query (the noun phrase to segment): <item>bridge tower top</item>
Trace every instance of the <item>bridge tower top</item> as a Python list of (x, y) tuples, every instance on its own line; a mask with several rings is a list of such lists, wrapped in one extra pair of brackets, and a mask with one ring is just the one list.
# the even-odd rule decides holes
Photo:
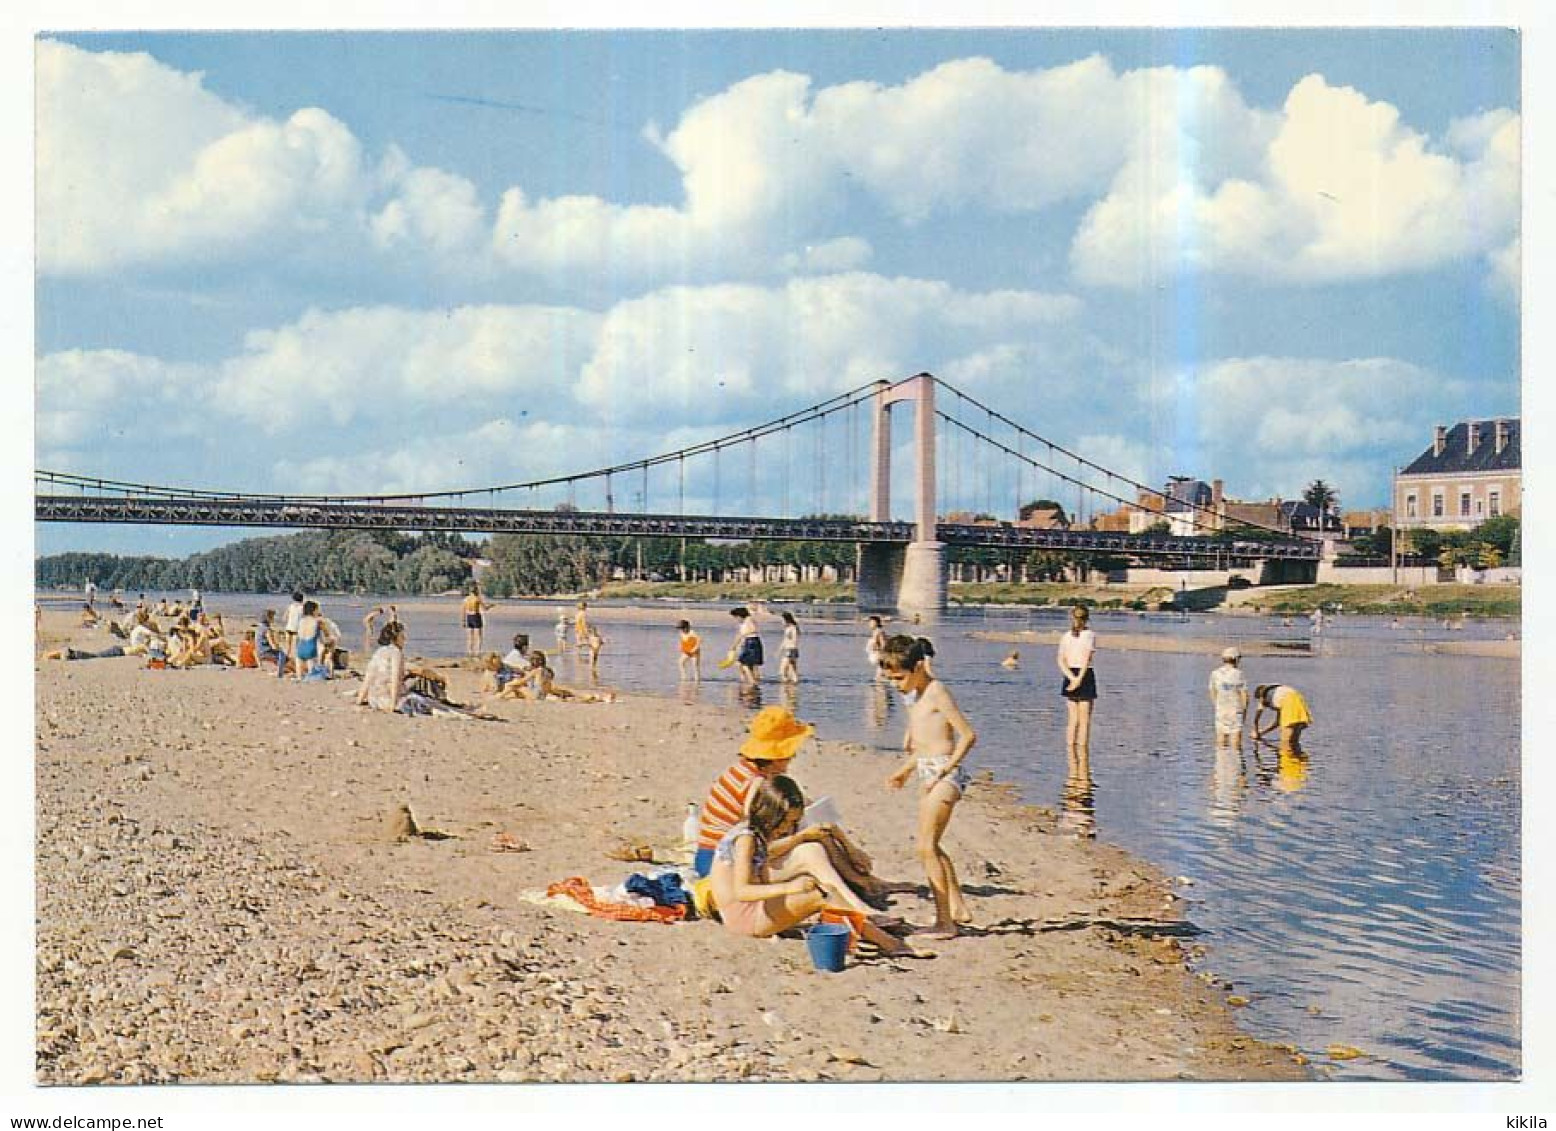
[(936, 541), (936, 477), (934, 379), (929, 373), (921, 373), (894, 384), (886, 381), (878, 382), (874, 398), (874, 428), (873, 432), (870, 517), (873, 522), (890, 521), (891, 439), (891, 405), (902, 402), (911, 402), (915, 409), (916, 487), (915, 523), (917, 541), (928, 543)]

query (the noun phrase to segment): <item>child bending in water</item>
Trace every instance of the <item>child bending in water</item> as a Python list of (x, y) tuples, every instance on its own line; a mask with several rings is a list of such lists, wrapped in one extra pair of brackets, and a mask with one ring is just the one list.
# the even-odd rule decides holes
[(969, 779), (963, 762), (977, 735), (947, 689), (929, 670), (926, 657), (933, 652), (927, 640), (898, 634), (885, 640), (879, 664), (883, 673), (903, 694), (914, 697), (908, 709), (908, 729), (904, 744), (907, 759), (886, 781), (889, 788), (900, 789), (915, 772), (923, 785), (918, 813), (918, 848), (936, 904), (936, 919), (930, 933), (938, 937), (956, 936), (959, 926), (971, 920), (952, 862), (940, 844), (944, 831)]
[[(793, 862), (775, 875), (769, 866), (769, 845), (796, 832), (806, 806), (803, 795), (794, 780), (782, 775), (760, 780), (754, 785), (744, 820), (731, 827), (716, 847), (710, 877), (718, 916), (729, 933), (764, 939), (801, 924), (826, 909), (845, 910), (847, 904), (828, 888), (836, 881), (835, 873), (826, 879)], [(912, 955), (912, 949), (863, 915), (849, 916), (863, 938), (889, 955)]]

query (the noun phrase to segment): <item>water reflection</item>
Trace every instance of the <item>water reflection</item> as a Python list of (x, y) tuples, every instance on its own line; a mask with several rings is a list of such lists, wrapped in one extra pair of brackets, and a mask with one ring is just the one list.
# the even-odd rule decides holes
[(733, 704), (745, 707), (754, 710), (759, 709), (763, 704), (762, 686), (758, 683), (742, 683), (734, 685), (734, 694), (731, 700)]
[(1247, 786), (1247, 771), (1241, 745), (1234, 746), (1219, 744), (1215, 746), (1208, 819), (1213, 824), (1227, 828), (1234, 824), (1240, 811)]
[(1089, 754), (1084, 751), (1070, 751), (1058, 819), (1058, 831), (1063, 834), (1083, 839), (1095, 839), (1097, 832), (1095, 809), (1095, 786), (1090, 769)]
[(891, 702), (892, 690), (883, 682), (877, 681), (864, 685), (866, 709), (865, 716), (866, 725), (875, 730), (885, 729), (891, 713)]

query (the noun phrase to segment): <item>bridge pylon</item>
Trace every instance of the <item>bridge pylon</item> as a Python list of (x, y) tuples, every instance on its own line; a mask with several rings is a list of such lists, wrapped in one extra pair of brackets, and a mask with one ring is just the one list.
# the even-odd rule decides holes
[(858, 604), (863, 608), (939, 613), (947, 606), (946, 546), (937, 539), (934, 378), (925, 372), (895, 383), (878, 381), (874, 397), (870, 519), (877, 522), (890, 521), (891, 461), (891, 406), (905, 401), (914, 404), (916, 464), (915, 539), (910, 544), (860, 543), (858, 554)]

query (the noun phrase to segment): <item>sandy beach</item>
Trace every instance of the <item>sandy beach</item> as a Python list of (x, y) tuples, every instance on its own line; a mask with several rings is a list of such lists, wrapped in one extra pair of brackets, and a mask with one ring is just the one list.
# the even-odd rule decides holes
[[(37, 664), (37, 1079), (43, 1084), (298, 1081), (364, 1082), (1305, 1079), (1295, 1057), (1238, 1031), (1233, 988), (1187, 970), (1184, 951), (1196, 944), (1162, 875), (1119, 848), (1060, 835), (1050, 810), (1020, 805), (1006, 787), (976, 782), (957, 811), (945, 843), (963, 877), (978, 929), (953, 941), (909, 939), (938, 956), (928, 961), (861, 959), (837, 976), (814, 971), (800, 940), (738, 940), (713, 923), (617, 923), (527, 902), (523, 894), (575, 875), (612, 885), (633, 870), (605, 853), (628, 838), (674, 849), (687, 806), (732, 759), (746, 720), (725, 709), (638, 697), (611, 704), (501, 703), (501, 722), (404, 718), (356, 708), (354, 680), (302, 685), (247, 670), (145, 671), (137, 658)], [(919, 886), (895, 898), (894, 913), (927, 924), (933, 913), (913, 851), (914, 793), (885, 790), (891, 759), (821, 737), (792, 768), (809, 797), (830, 795), (883, 876)], [(49, 612), (45, 635), (103, 649), (106, 634), (71, 629), (72, 614)], [(448, 838), (398, 837), (396, 815), (403, 804)], [(474, 700), (474, 675), (451, 670), (454, 697)], [(499, 832), (528, 844), (528, 852), (493, 852)]]

